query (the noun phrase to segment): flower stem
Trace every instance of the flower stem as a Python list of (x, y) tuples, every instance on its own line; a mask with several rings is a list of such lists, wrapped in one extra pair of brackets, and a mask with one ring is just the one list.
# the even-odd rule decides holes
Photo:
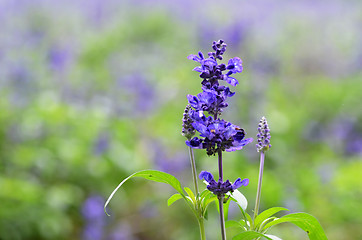
[(223, 180), (223, 173), (222, 158), (222, 152), (219, 148), (218, 153), (218, 160), (219, 176), (219, 180), (220, 178), (222, 182)]
[(191, 167), (193, 178), (194, 185), (195, 189), (195, 193), (197, 197), (199, 194), (199, 192), (197, 180), (197, 174), (195, 161), (194, 156), (193, 150), (190, 146), (189, 149), (189, 151)]
[(218, 196), (219, 204), (220, 218), (220, 222), (221, 230), (222, 240), (226, 240), (226, 235), (225, 224), (224, 213), (223, 206), (224, 196)]
[(199, 227), (200, 231), (200, 239), (202, 240), (206, 240), (205, 231), (204, 224), (204, 220), (201, 216), (200, 218), (198, 218)]
[[(224, 197), (225, 196), (221, 195), (219, 197), (218, 195), (219, 206), (220, 218), (220, 222), (221, 230), (222, 240), (226, 240), (226, 236), (225, 223), (223, 205)], [(223, 180), (223, 176), (222, 159), (222, 152), (219, 148), (218, 153), (218, 158), (219, 176), (219, 180), (220, 178), (222, 182)]]
[(189, 152), (191, 167), (193, 179), (195, 190), (196, 200), (197, 202), (195, 207), (198, 214), (197, 218), (198, 220), (200, 232), (200, 239), (202, 240), (206, 240), (204, 224), (204, 219), (202, 215), (200, 210), (199, 199), (199, 192), (197, 180), (197, 173), (196, 166), (193, 149), (190, 146), (189, 148)]
[(262, 182), (263, 173), (264, 165), (264, 161), (265, 155), (263, 151), (261, 151), (260, 158), (260, 162), (259, 175), (258, 184), (256, 200), (254, 214), (254, 221), (256, 217), (257, 217), (259, 209), (260, 201), (261, 192)]

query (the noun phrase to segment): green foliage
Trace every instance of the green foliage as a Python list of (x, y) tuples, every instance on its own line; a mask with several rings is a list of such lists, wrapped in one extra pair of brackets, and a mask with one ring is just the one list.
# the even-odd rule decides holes
[(259, 229), (263, 229), (260, 227), (264, 227), (261, 225), (266, 223), (266, 221), (271, 220), (270, 217), (275, 214), (281, 211), (289, 211), (288, 209), (280, 207), (272, 207), (274, 208), (270, 208), (257, 215), (257, 216), (254, 221), (254, 224), (255, 228)]
[(246, 231), (237, 235), (232, 238), (234, 240), (253, 240), (260, 237), (263, 237), (269, 240), (271, 240), (273, 239), (269, 237), (264, 234), (254, 231)]
[(183, 196), (181, 194), (177, 193), (173, 195), (168, 199), (167, 203), (168, 205), (169, 206), (178, 200), (183, 198)]
[(243, 231), (235, 236), (234, 236), (233, 240), (244, 239), (252, 239), (260, 237), (263, 237), (267, 239), (277, 240), (280, 239), (276, 236), (265, 234), (272, 227), (281, 223), (289, 222), (294, 224), (303, 230), (308, 234), (309, 239), (314, 240), (327, 240), (327, 238), (322, 227), (316, 218), (309, 214), (305, 213), (294, 213), (286, 215), (280, 218), (273, 217), (273, 215), (281, 211), (289, 211), (288, 209), (281, 207), (274, 207), (264, 211), (258, 215), (256, 217), (254, 220), (245, 212), (240, 208), (244, 217), (245, 218), (239, 221), (235, 221), (231, 220), (226, 222), (226, 227), (235, 227)]
[(307, 233), (310, 240), (327, 240), (327, 238), (322, 227), (316, 218), (309, 214), (305, 213), (293, 213), (284, 216), (278, 219), (276, 219), (271, 222), (270, 222), (264, 226), (264, 229), (267, 229), (273, 226), (281, 223), (288, 222), (292, 223), (296, 225)]
[(141, 177), (152, 181), (169, 184), (171, 186), (182, 196), (180, 197), (186, 198), (181, 187), (181, 185), (179, 181), (173, 176), (167, 173), (161, 172), (162, 171), (150, 170), (143, 170), (132, 174), (121, 182), (114, 190), (109, 197), (106, 202), (104, 206), (105, 213), (109, 216), (109, 215), (106, 210), (106, 208), (110, 201), (113, 197), (114, 195), (123, 184), (130, 179), (136, 177)]

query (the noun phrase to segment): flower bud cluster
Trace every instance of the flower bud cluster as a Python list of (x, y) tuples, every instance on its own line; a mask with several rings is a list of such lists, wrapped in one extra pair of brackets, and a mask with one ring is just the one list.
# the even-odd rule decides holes
[(183, 122), (182, 127), (182, 132), (181, 132), (183, 136), (187, 138), (189, 141), (195, 134), (195, 129), (192, 125), (193, 121), (190, 117), (189, 115), (191, 108), (191, 106), (189, 105), (187, 105), (184, 111), (182, 121)]
[(259, 152), (264, 152), (268, 150), (271, 148), (270, 139), (271, 138), (270, 133), (270, 129), (269, 129), (267, 121), (265, 117), (262, 117), (260, 121), (258, 126), (257, 141), (258, 142), (256, 145), (258, 153)]

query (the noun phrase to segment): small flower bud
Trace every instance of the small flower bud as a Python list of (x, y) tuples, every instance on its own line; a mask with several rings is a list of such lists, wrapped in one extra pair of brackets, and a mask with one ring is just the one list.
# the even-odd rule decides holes
[(181, 132), (183, 136), (187, 138), (189, 141), (195, 134), (195, 130), (193, 126), (192, 125), (193, 121), (190, 117), (189, 115), (191, 108), (191, 106), (189, 105), (187, 105), (184, 111), (182, 121), (182, 132)]
[(270, 139), (270, 129), (269, 129), (267, 121), (265, 117), (262, 117), (258, 125), (257, 142), (258, 142), (256, 145), (258, 153), (259, 152), (264, 152), (268, 150), (271, 148)]

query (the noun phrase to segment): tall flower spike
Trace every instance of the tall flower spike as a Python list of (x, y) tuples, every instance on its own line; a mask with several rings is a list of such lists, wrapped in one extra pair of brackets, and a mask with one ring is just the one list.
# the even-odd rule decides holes
[(189, 113), (190, 115), (191, 106), (189, 105), (187, 105), (184, 111), (182, 120), (183, 124), (182, 125), (182, 132), (181, 132), (183, 136), (187, 138), (189, 141), (195, 134), (195, 128), (192, 126), (193, 120), (191, 119)]
[(266, 118), (263, 116), (260, 121), (258, 127), (257, 141), (258, 143), (256, 145), (258, 153), (259, 152), (265, 152), (271, 148), (270, 140), (271, 136), (270, 135), (270, 131)]

